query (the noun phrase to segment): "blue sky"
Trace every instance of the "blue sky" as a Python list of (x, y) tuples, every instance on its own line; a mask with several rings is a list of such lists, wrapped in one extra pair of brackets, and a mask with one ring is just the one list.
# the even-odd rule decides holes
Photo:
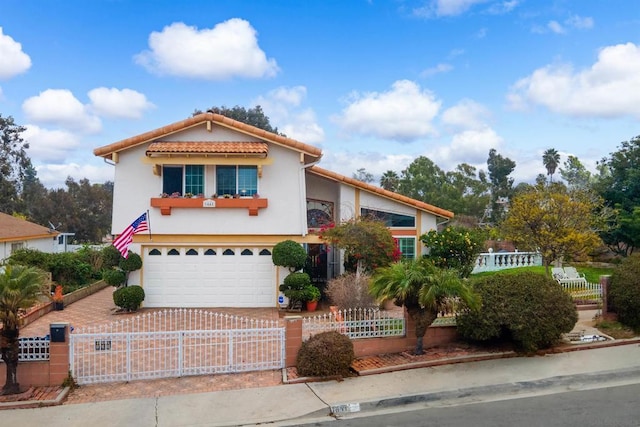
[(633, 0), (581, 0), (567, 1), (517, 0), (467, 0), (181, 1), (70, 1), (2, 0), (0, 7), (0, 112), (28, 129), (22, 136), (30, 143), (29, 153), (41, 181), (49, 187), (61, 186), (67, 176), (99, 182), (113, 179), (113, 168), (92, 155), (93, 149), (189, 117), (195, 109), (205, 110), (213, 106), (262, 106), (274, 126), (291, 138), (320, 147), (324, 153), (321, 166), (349, 176), (362, 167), (378, 177), (388, 169), (399, 172), (423, 154), (447, 171), (464, 162), (485, 170), (490, 148), (516, 161), (515, 182), (532, 181), (545, 170), (540, 157), (547, 148), (556, 148), (563, 163), (569, 154), (576, 156), (589, 168), (640, 132), (640, 2)]

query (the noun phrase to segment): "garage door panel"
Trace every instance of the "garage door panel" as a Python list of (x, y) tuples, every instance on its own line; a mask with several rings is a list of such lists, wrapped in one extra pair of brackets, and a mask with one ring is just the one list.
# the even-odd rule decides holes
[[(179, 248), (180, 255), (167, 255), (171, 247), (158, 248), (162, 255), (148, 255), (148, 249), (145, 254), (143, 279), (146, 296), (144, 305), (150, 307), (275, 307), (277, 289), (275, 269), (269, 255), (259, 255), (261, 250), (266, 249), (270, 252), (272, 248), (242, 248), (205, 247)], [(244, 249), (252, 250), (253, 255), (240, 255)], [(226, 249), (233, 249), (234, 255), (222, 255)], [(197, 255), (185, 255), (189, 249), (197, 250)], [(215, 251), (216, 255), (204, 255), (208, 248)]]

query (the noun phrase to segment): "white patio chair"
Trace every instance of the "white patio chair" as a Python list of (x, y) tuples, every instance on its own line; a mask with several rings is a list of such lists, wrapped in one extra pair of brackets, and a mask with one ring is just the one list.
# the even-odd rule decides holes
[(552, 277), (556, 280), (566, 279), (567, 275), (562, 267), (552, 267)]
[(566, 273), (566, 278), (572, 282), (573, 283), (578, 283), (585, 284), (588, 282), (587, 281), (584, 275), (578, 272), (575, 268), (576, 267), (570, 267), (568, 266), (564, 268), (565, 275)]

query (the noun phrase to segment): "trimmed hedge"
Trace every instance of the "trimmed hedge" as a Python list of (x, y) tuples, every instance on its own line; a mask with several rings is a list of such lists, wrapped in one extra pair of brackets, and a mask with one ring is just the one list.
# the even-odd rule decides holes
[(617, 315), (620, 322), (636, 331), (640, 331), (640, 257), (636, 255), (624, 259), (611, 275), (608, 295), (613, 309)]
[(354, 354), (353, 345), (349, 338), (335, 331), (330, 331), (315, 335), (303, 343), (297, 355), (297, 359), (296, 363), (297, 371), (300, 376), (314, 377), (337, 376), (348, 376), (350, 372), (350, 366), (354, 359)]
[(510, 340), (521, 350), (531, 352), (551, 346), (560, 339), (562, 334), (570, 332), (578, 320), (577, 310), (571, 298), (556, 281), (544, 275), (530, 272), (524, 272), (511, 275), (497, 274), (480, 278), (473, 282), (474, 291), (480, 295), (483, 304), (476, 310), (470, 310), (457, 317), (457, 330), (463, 338), (474, 341)]
[(137, 285), (129, 286), (117, 289), (113, 294), (113, 298), (115, 305), (123, 309), (130, 311), (136, 311), (140, 306), (145, 297), (144, 291), (142, 287)]

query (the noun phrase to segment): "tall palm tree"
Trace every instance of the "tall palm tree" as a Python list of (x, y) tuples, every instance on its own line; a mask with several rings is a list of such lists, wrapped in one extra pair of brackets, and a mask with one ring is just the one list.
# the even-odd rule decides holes
[(456, 270), (436, 268), (425, 259), (419, 259), (394, 263), (387, 267), (377, 269), (373, 277), (370, 290), (373, 296), (379, 299), (393, 299), (397, 305), (404, 305), (412, 319), (416, 322), (416, 354), (423, 354), (423, 339), (429, 326), (435, 321), (439, 312), (451, 298), (457, 298), (470, 307), (476, 307), (479, 302), (477, 297), (466, 283), (459, 276)]
[(560, 154), (555, 149), (551, 148), (544, 152), (542, 159), (544, 165), (547, 171), (547, 175), (549, 175), (549, 182), (552, 182), (552, 176), (555, 172), (560, 162)]
[(6, 381), (1, 394), (15, 394), (20, 392), (17, 380), (17, 370), (19, 351), (19, 329), (21, 321), (20, 316), (22, 311), (32, 306), (45, 291), (45, 276), (41, 271), (33, 267), (27, 267), (19, 265), (7, 265), (0, 268), (0, 322), (2, 326), (0, 333), (0, 349), (1, 357), (6, 365)]
[(386, 190), (393, 191), (393, 192), (397, 191), (398, 186), (400, 178), (396, 172), (391, 170), (387, 170), (381, 177), (380, 186)]

